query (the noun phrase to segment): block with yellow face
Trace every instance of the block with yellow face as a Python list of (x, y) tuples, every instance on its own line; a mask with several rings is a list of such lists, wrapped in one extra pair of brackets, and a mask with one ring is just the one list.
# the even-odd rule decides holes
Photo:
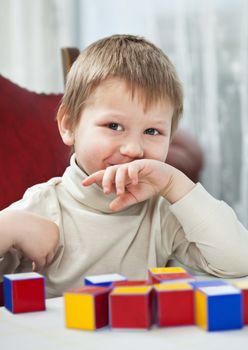
[(206, 330), (211, 331), (238, 329), (243, 327), (242, 295), (240, 290), (230, 285), (222, 285), (218, 286), (201, 287), (197, 289), (195, 293), (196, 322), (198, 326)]
[(108, 325), (108, 296), (112, 288), (102, 287), (98, 287), (86, 286), (78, 288), (72, 289), (64, 293), (65, 317), (65, 323), (68, 328), (72, 328), (88, 330), (94, 330)]

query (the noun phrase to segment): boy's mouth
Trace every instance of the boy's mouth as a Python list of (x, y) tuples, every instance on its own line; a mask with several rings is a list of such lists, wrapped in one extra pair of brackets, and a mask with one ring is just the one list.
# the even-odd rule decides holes
[(121, 158), (123, 159), (110, 159), (106, 161), (107, 167), (110, 166), (115, 166), (124, 164), (129, 163), (133, 161), (133, 159)]
[(125, 164), (131, 162), (129, 161), (130, 162), (126, 161), (125, 162), (111, 163), (110, 162), (108, 166), (115, 166)]

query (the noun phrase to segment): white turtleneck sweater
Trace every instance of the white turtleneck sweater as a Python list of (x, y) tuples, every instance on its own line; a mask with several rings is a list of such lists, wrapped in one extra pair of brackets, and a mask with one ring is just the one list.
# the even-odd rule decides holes
[[(53, 262), (42, 271), (46, 278), (46, 287), (47, 297), (59, 296), (67, 289), (82, 285), (85, 276), (97, 274), (120, 273), (130, 279), (146, 279), (148, 267), (165, 266), (170, 258), (175, 258), (183, 264), (199, 271), (203, 271), (221, 277), (231, 277), (248, 275), (248, 232), (238, 221), (234, 212), (227, 204), (212, 197), (201, 185), (197, 184), (191, 192), (171, 206), (163, 197), (155, 197), (116, 213), (111, 212), (109, 205), (115, 194), (106, 196), (100, 187), (95, 184), (89, 187), (83, 187), (81, 183), (87, 175), (77, 166), (74, 154), (69, 165), (62, 177), (54, 178), (45, 183), (34, 186), (27, 190), (22, 200), (12, 204), (10, 208), (30, 211), (50, 219), (58, 225), (60, 230), (60, 240), (59, 247)], [(17, 251), (12, 249), (0, 260), (0, 274), (27, 271), (32, 265)]]

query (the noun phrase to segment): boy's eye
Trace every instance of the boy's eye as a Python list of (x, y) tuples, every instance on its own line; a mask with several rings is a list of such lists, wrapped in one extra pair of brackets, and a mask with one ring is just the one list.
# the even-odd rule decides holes
[(145, 130), (145, 134), (152, 135), (156, 135), (160, 134), (158, 130), (153, 128), (149, 128)]
[(122, 126), (120, 124), (116, 123), (110, 123), (106, 125), (108, 126), (107, 127), (113, 130), (121, 131), (122, 130)]

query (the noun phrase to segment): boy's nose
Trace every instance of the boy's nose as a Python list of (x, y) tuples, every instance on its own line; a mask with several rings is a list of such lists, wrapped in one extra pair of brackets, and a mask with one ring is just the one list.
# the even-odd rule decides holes
[(125, 156), (135, 159), (138, 159), (143, 158), (144, 154), (144, 151), (142, 146), (139, 142), (131, 141), (133, 142), (128, 142), (121, 145), (120, 149), (120, 153)]

